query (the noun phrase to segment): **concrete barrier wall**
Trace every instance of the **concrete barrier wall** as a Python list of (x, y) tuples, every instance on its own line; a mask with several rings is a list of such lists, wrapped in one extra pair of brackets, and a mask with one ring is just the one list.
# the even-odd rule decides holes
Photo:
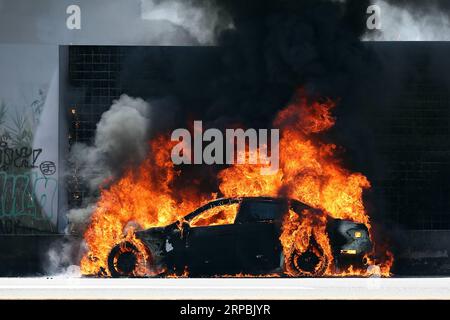
[(49, 257), (49, 251), (52, 247), (58, 255), (58, 250), (62, 254), (62, 248), (64, 243), (73, 242), (74, 238), (61, 235), (0, 235), (0, 277), (28, 276), (43, 276), (55, 271), (55, 266), (52, 266)]

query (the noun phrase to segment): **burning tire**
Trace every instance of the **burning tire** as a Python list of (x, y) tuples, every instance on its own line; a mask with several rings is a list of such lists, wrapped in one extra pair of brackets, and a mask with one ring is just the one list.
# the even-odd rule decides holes
[(312, 236), (310, 244), (307, 250), (303, 252), (301, 252), (294, 250), (289, 257), (287, 261), (287, 270), (290, 275), (296, 277), (316, 277), (323, 276), (328, 268), (329, 262), (321, 247), (320, 247)]
[(151, 262), (151, 256), (149, 250), (139, 250), (138, 247), (144, 246), (141, 244), (135, 244), (129, 241), (125, 241), (113, 247), (108, 257), (108, 268), (112, 277), (134, 277), (145, 276)]

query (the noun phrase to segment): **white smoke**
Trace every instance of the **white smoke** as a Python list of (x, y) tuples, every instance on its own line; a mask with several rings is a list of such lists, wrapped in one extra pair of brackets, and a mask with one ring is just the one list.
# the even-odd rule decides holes
[(385, 0), (376, 0), (372, 2), (380, 7), (380, 15), (381, 29), (377, 32), (367, 32), (362, 38), (363, 41), (446, 41), (450, 40), (450, 22), (448, 14), (444, 11), (440, 11), (439, 8), (430, 6), (425, 9), (414, 8), (410, 6), (400, 6), (386, 2)]
[(81, 208), (74, 208), (70, 210), (67, 215), (67, 219), (70, 223), (68, 233), (73, 234), (83, 234), (89, 224), (91, 215), (96, 208), (95, 204), (88, 204)]
[[(148, 151), (148, 144), (150, 129), (150, 120), (151, 106), (141, 98), (132, 98), (123, 94), (119, 99), (114, 101), (110, 109), (103, 114), (98, 124), (93, 145), (88, 145), (81, 143), (77, 143), (72, 146), (69, 158), (69, 175), (81, 180), (80, 182), (88, 185), (91, 191), (98, 191), (99, 187), (107, 181), (119, 177), (127, 166), (140, 163), (145, 157)], [(95, 208), (95, 199), (91, 199), (93, 203), (89, 203), (90, 199), (88, 197), (84, 207), (71, 209), (67, 215), (69, 223), (67, 232), (78, 234), (83, 233)]]
[(201, 1), (185, 0), (141, 0), (141, 17), (146, 20), (161, 21), (168, 21), (187, 30), (201, 44), (211, 44), (215, 43), (215, 38), (218, 33), (226, 29), (234, 28), (231, 19), (217, 4), (214, 0)]
[[(117, 178), (126, 166), (139, 163), (144, 159), (148, 151), (148, 143), (150, 131), (150, 118), (151, 108), (150, 104), (139, 98), (133, 98), (123, 94), (119, 99), (114, 101), (109, 110), (103, 113), (97, 127), (93, 145), (77, 143), (72, 146), (69, 157), (69, 176), (80, 178), (82, 183), (87, 184), (91, 191), (97, 191), (101, 184), (107, 180)], [(82, 239), (73, 238), (56, 242), (47, 253), (47, 268), (48, 274), (73, 277), (80, 275), (79, 267), (74, 264), (79, 262), (86, 248)], [(68, 225), (65, 233), (82, 235), (90, 221), (90, 217), (94, 211), (96, 199), (87, 197), (83, 207), (70, 209), (67, 215)]]
[(46, 267), (47, 273), (53, 276), (76, 277), (80, 277), (81, 275), (80, 267), (73, 263), (80, 261), (81, 255), (80, 245), (82, 245), (80, 241), (64, 239), (59, 241), (54, 242), (50, 248), (47, 253)]
[(139, 98), (132, 98), (126, 95), (122, 95), (119, 99), (114, 101), (110, 109), (103, 114), (97, 126), (94, 142), (92, 146), (80, 143), (78, 143), (72, 146), (70, 157), (70, 164), (77, 172), (77, 176), (81, 177), (87, 181), (91, 190), (95, 190), (108, 178), (115, 177), (117, 173), (120, 173), (124, 165), (138, 163), (143, 160), (147, 152), (148, 145), (150, 106), (147, 102)]

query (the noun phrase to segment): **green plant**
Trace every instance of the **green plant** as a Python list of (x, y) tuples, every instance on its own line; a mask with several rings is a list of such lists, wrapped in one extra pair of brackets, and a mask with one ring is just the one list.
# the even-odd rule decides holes
[(6, 126), (10, 134), (10, 139), (9, 143), (8, 143), (10, 147), (18, 149), (24, 147), (32, 147), (33, 134), (32, 129), (29, 125), (26, 117), (17, 110), (16, 111), (15, 115), (12, 119), (12, 126)]

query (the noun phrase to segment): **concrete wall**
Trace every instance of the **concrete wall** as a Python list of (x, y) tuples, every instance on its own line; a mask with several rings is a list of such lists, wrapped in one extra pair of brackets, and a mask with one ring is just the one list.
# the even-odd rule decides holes
[(63, 254), (62, 249), (64, 243), (74, 240), (74, 238), (61, 235), (0, 235), (0, 276), (4, 277), (44, 276), (55, 271), (54, 266), (52, 266), (48, 255), (50, 248), (54, 249), (56, 253)]

